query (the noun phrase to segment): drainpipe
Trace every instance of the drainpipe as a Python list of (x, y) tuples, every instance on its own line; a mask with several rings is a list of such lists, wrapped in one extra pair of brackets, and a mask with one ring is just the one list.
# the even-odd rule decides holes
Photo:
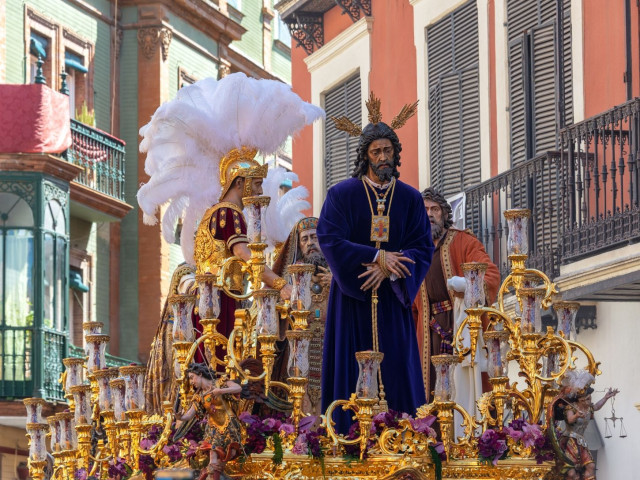
[(626, 54), (626, 70), (624, 75), (624, 79), (626, 84), (626, 94), (627, 100), (631, 100), (632, 96), (632, 61), (631, 38), (631, 0), (625, 0), (625, 32)]

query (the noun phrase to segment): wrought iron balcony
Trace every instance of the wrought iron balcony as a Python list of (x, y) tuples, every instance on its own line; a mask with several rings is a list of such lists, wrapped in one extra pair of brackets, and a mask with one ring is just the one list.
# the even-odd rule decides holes
[(83, 167), (84, 171), (76, 177), (77, 182), (94, 190), (107, 195), (120, 201), (124, 201), (125, 157), (125, 142), (106, 133), (84, 124), (71, 118), (71, 128), (73, 143), (66, 153), (66, 159), (71, 163)]
[(640, 175), (638, 161), (640, 154), (640, 98), (636, 98), (601, 114), (566, 128), (559, 133), (562, 157), (558, 174), (560, 191), (561, 231), (560, 249), (564, 263), (628, 244), (640, 241)]
[(503, 173), (466, 191), (466, 223), (483, 243), (492, 259), (499, 267), (503, 276), (508, 270), (506, 251), (507, 228), (502, 215), (504, 210), (512, 208), (528, 208), (533, 210), (529, 232), (530, 250), (529, 265), (555, 276), (559, 275), (560, 263), (565, 264), (631, 243), (640, 242), (640, 174), (638, 160), (640, 156), (640, 98), (636, 98), (601, 114), (561, 130), (559, 136), (560, 151), (551, 151), (526, 161)]
[(524, 162), (501, 174), (466, 191), (466, 226), (471, 229), (484, 245), (493, 262), (498, 266), (504, 279), (509, 271), (506, 246), (508, 231), (503, 215), (504, 210), (515, 208), (529, 208), (532, 212), (529, 234), (530, 255), (528, 262), (529, 267), (540, 269), (553, 276), (559, 274), (558, 249), (559, 227), (558, 216), (559, 212), (556, 190), (559, 152), (548, 152)]

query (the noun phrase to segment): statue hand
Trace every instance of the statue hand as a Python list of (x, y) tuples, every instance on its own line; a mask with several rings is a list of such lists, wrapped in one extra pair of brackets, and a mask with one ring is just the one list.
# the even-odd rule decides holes
[(386, 252), (385, 259), (386, 267), (389, 272), (395, 275), (399, 278), (406, 278), (407, 276), (411, 276), (411, 274), (405, 263), (416, 264), (411, 258), (405, 256), (400, 252)]
[(292, 291), (292, 285), (288, 284), (287, 283), (280, 291), (280, 296), (284, 301), (290, 300)]
[(386, 277), (377, 263), (364, 264), (368, 269), (363, 273), (358, 276), (358, 278), (366, 278), (365, 282), (361, 285), (360, 290), (366, 291), (372, 289), (378, 289), (382, 282)]
[(317, 266), (320, 271), (321, 272), (316, 275), (319, 280), (320, 284), (325, 287), (329, 287), (331, 283), (332, 279), (332, 274), (329, 269), (321, 266)]

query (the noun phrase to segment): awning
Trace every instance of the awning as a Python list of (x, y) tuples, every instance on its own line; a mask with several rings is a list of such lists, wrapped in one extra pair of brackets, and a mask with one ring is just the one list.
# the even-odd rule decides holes
[(74, 69), (83, 73), (87, 73), (88, 71), (87, 67), (84, 64), (83, 58), (78, 55), (72, 53), (68, 51), (65, 51), (65, 69)]
[(46, 59), (47, 55), (46, 50), (49, 42), (46, 38), (35, 33), (31, 31), (30, 38), (30, 53), (37, 57), (39, 55), (42, 59)]
[(73, 289), (85, 293), (89, 291), (89, 287), (83, 283), (81, 273), (75, 270), (70, 270), (69, 281), (69, 286)]

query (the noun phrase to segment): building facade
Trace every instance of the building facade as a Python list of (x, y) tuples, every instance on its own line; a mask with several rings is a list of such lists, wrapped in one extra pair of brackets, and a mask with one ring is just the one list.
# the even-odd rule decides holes
[[(602, 375), (597, 378), (595, 400), (611, 385), (621, 388), (613, 415), (610, 404), (595, 415), (600, 434), (593, 435), (599, 478), (635, 478), (637, 462), (632, 461), (640, 440), (621, 436), (620, 419), (614, 425), (610, 417), (622, 416), (626, 431), (638, 430), (640, 418), (634, 405), (640, 401), (640, 390), (633, 364), (634, 340), (639, 333), (633, 314), (640, 306), (640, 189), (638, 168), (640, 71), (638, 5), (627, 0), (602, 3), (585, 0), (445, 0), (281, 0), (276, 6), (292, 35), (292, 87), (305, 99), (325, 107), (328, 117), (344, 115), (367, 124), (364, 102), (371, 90), (382, 100), (383, 120), (393, 118), (403, 104), (419, 100), (418, 115), (398, 131), (402, 147), (401, 179), (417, 188), (435, 187), (449, 198), (462, 199), (460, 221), (475, 232), (503, 272), (507, 272), (506, 227), (501, 213), (508, 208), (529, 208), (532, 212), (529, 265), (547, 271), (559, 285), (564, 299), (581, 301), (578, 341), (587, 345), (602, 363)], [(328, 187), (350, 176), (357, 142), (326, 121), (294, 140), (295, 170), (313, 193), (313, 211), (318, 214)]]
[[(62, 400), (59, 378), (63, 357), (83, 354), (83, 325), (89, 322), (103, 322), (103, 333), (109, 334), (109, 364), (145, 362), (157, 326), (173, 268), (182, 261), (179, 245), (168, 245), (161, 238), (160, 229), (144, 225), (134, 199), (139, 185), (145, 181), (144, 156), (138, 153), (138, 132), (161, 103), (172, 98), (179, 88), (203, 78), (242, 72), (254, 77), (290, 81), (290, 38), (270, 0), (62, 0), (10, 0), (0, 3), (0, 88), (23, 85), (12, 96), (19, 98), (67, 96), (72, 143), (66, 151), (45, 155), (43, 148), (0, 153), (0, 286), (3, 307), (0, 313), (0, 478), (16, 478), (16, 466), (27, 458), (23, 397), (40, 396), (52, 401)], [(43, 107), (31, 109), (17, 101), (13, 113), (18, 134), (37, 135), (43, 124), (63, 121)], [(291, 166), (290, 154), (282, 154), (280, 161)]]

